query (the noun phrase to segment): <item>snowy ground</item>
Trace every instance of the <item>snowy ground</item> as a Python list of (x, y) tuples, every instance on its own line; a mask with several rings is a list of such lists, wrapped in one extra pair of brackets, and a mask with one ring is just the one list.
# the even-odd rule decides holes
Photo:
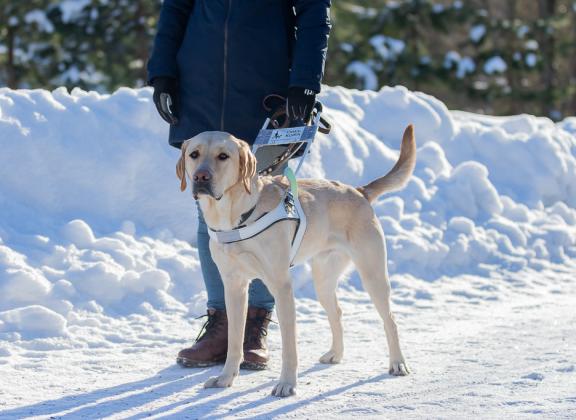
[(335, 127), (330, 137), (319, 136), (303, 173), (359, 185), (385, 173), (394, 162), (403, 128), (409, 123), (416, 124), (418, 162), (414, 178), (403, 192), (381, 198), (374, 207), (387, 235), (394, 300), (404, 351), (414, 374), (405, 378), (391, 378), (387, 372), (387, 350), (381, 325), (355, 274), (342, 281), (341, 297), (344, 314), (347, 348), (343, 364), (329, 367), (316, 363), (330, 341), (327, 321), (313, 294), (307, 266), (295, 269), (301, 367), (298, 397), (280, 400), (268, 396), (280, 365), (279, 331), (275, 324), (270, 334), (273, 362), (269, 371), (241, 375), (231, 390), (203, 390), (201, 384), (218, 369), (184, 370), (174, 364), (175, 355), (198, 331), (205, 302), (195, 243), (195, 207), (189, 194), (179, 194), (174, 168), (178, 153), (165, 144), (166, 127), (155, 114), (149, 89), (123, 89), (110, 96), (81, 91), (0, 91), (0, 418), (49, 417), (206, 417), (226, 415), (248, 417), (349, 417), (355, 415), (398, 417), (526, 416), (576, 417), (576, 183), (576, 118), (557, 123), (531, 116), (491, 117), (448, 111), (442, 103), (428, 96), (398, 88), (386, 88), (379, 92), (362, 92), (326, 87), (322, 98)]
[(219, 369), (183, 369), (172, 363), (175, 353), (189, 341), (191, 328), (179, 319), (162, 314), (152, 325), (136, 324), (136, 332), (105, 326), (113, 343), (105, 348), (56, 350), (48, 352), (33, 348), (13, 358), (11, 366), (0, 366), (2, 407), (0, 418), (24, 418), (31, 416), (58, 418), (206, 418), (215, 416), (320, 418), (360, 416), (413, 417), (458, 417), (475, 415), (484, 418), (536, 414), (550, 418), (574, 418), (576, 414), (576, 312), (574, 308), (574, 282), (568, 275), (559, 276), (555, 273), (521, 273), (541, 283), (548, 292), (535, 294), (522, 288), (506, 287), (501, 299), (493, 301), (477, 296), (464, 296), (455, 283), (462, 281), (475, 282), (474, 278), (455, 278), (446, 286), (442, 298), (434, 302), (423, 301), (415, 305), (395, 304), (404, 346), (413, 374), (402, 379), (387, 375), (387, 351), (381, 324), (366, 294), (348, 289), (341, 294), (346, 332), (346, 355), (342, 364), (331, 366), (319, 364), (316, 359), (327, 349), (329, 338), (327, 321), (317, 302), (309, 299), (298, 300), (299, 343), (301, 359), (299, 391), (297, 397), (281, 400), (268, 395), (279, 373), (280, 363), (279, 332), (276, 325), (270, 335), (273, 362), (269, 371), (255, 373), (243, 371), (233, 388), (220, 391), (202, 389), (202, 383)]

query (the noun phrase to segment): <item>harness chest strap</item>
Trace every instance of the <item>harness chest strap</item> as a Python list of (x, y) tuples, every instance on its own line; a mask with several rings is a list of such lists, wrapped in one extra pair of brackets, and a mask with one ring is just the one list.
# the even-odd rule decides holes
[(296, 179), (294, 173), (290, 168), (286, 168), (284, 173), (290, 182), (290, 186), (275, 209), (265, 214), (249, 225), (240, 227), (226, 231), (222, 231), (214, 230), (208, 227), (208, 233), (211, 239), (219, 243), (233, 243), (249, 239), (261, 233), (279, 221), (290, 220), (298, 222), (297, 228), (291, 245), (290, 256), (290, 263), (291, 267), (304, 236), (307, 224), (306, 217), (298, 197), (298, 188)]

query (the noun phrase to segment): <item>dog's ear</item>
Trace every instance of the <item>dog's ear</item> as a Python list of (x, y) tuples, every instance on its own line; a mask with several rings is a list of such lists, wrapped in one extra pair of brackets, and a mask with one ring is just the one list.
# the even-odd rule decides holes
[(177, 176), (180, 180), (180, 190), (185, 191), (187, 187), (186, 175), (185, 164), (185, 156), (187, 143), (185, 141), (181, 146), (181, 155), (176, 165), (176, 172)]
[(251, 150), (249, 145), (245, 141), (238, 141), (239, 147), (239, 181), (242, 181), (245, 189), (250, 195), (251, 192), (251, 181), (256, 173), (256, 159)]

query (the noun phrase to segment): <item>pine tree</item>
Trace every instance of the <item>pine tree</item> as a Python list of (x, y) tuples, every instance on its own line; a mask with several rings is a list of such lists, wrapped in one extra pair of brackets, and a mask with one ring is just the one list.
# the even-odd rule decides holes
[(0, 82), (12, 88), (37, 86), (46, 83), (47, 68), (53, 49), (51, 41), (54, 31), (54, 27), (46, 15), (45, 11), (49, 5), (49, 0), (31, 0), (24, 2), (1, 2), (0, 7), (0, 22), (5, 22), (0, 28), (0, 70)]
[(567, 37), (565, 44), (566, 47), (563, 52), (563, 56), (570, 56), (569, 65), (569, 69), (568, 71), (569, 75), (567, 83), (568, 87), (567, 91), (568, 99), (565, 106), (564, 112), (568, 115), (576, 115), (576, 1), (569, 3), (570, 18), (572, 31)]
[[(560, 118), (559, 110), (567, 107), (571, 95), (576, 96), (574, 57), (574, 31), (567, 28), (571, 16), (576, 16), (576, 2), (572, 0), (540, 0), (536, 2), (519, 2), (515, 0), (479, 0), (459, 1), (407, 0), (391, 2), (373, 0), (363, 3), (364, 7), (345, 2), (335, 4), (338, 27), (347, 26), (336, 39), (337, 48), (329, 50), (329, 67), (337, 60), (337, 70), (326, 74), (328, 84), (351, 84), (356, 87), (376, 89), (385, 84), (390, 85), (401, 84), (416, 90), (422, 90), (448, 100), (452, 106), (492, 113), (515, 113), (522, 112), (543, 113), (554, 118)], [(569, 88), (559, 89), (563, 76)], [(574, 14), (565, 13), (570, 7)]]
[(106, 2), (93, 1), (86, 4), (70, 16), (61, 10), (52, 17), (61, 36), (61, 47), (64, 53), (59, 64), (60, 72), (53, 80), (53, 84), (75, 85), (89, 89), (112, 90), (120, 86), (141, 86), (145, 84), (146, 74), (145, 67), (160, 8), (160, 0), (140, 0), (136, 2), (129, 0), (115, 0)]
[[(377, 85), (388, 84), (403, 84), (413, 89), (457, 83), (462, 76), (472, 70), (459, 67), (457, 54), (446, 55), (450, 50), (452, 34), (469, 22), (476, 12), (474, 8), (457, 2), (449, 5), (445, 5), (429, 0), (406, 0), (402, 2), (390, 2), (378, 1), (370, 2), (372, 7), (359, 8), (348, 3), (335, 4), (336, 13), (343, 14), (347, 8), (349, 19), (346, 24), (359, 29), (354, 36), (342, 42), (347, 48), (349, 60), (355, 65), (351, 70), (364, 69), (363, 73), (355, 82), (357, 87), (367, 87), (365, 83), (366, 73), (377, 79)], [(341, 23), (337, 21), (335, 26), (342, 27)]]
[[(399, 84), (437, 96), (453, 108), (500, 114), (524, 112), (547, 115), (557, 119), (576, 112), (576, 0), (394, 0), (340, 0), (331, 2), (333, 23), (324, 82), (331, 85), (376, 89), (382, 86)], [(162, 0), (13, 0), (0, 3), (0, 86), (53, 88), (61, 85), (108, 91), (124, 86), (137, 87), (146, 84), (145, 66), (155, 31)]]
[(0, 21), (8, 23), (0, 27), (0, 63), (0, 82), (12, 88), (33, 87), (79, 86), (86, 89), (109, 91), (121, 86), (141, 86), (145, 84), (146, 74), (145, 67), (161, 4), (161, 0), (110, 0), (105, 2), (96, 0), (78, 0), (74, 2), (51, 0), (33, 0), (24, 2), (3, 2), (0, 6)]

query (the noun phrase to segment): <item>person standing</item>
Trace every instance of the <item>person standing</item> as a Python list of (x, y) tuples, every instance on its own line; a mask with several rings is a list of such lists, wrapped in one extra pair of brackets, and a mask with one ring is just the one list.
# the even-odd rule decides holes
[[(330, 0), (164, 0), (152, 51), (148, 64), (148, 82), (154, 89), (153, 100), (161, 117), (170, 124), (169, 144), (179, 148), (185, 140), (205, 131), (226, 131), (252, 145), (267, 115), (261, 101), (268, 95), (274, 93), (287, 98), (287, 115), (290, 120), (309, 120), (316, 94), (320, 92), (330, 29)], [(206, 224), (199, 209), (198, 248), (203, 276), (208, 296), (207, 320), (193, 346), (179, 351), (177, 362), (186, 367), (202, 367), (225, 362), (227, 349), (227, 321), (224, 298), (224, 288), (217, 268), (211, 257)], [(274, 304), (273, 298), (261, 281), (252, 280), (249, 291), (249, 305), (245, 336), (243, 369), (264, 369), (269, 359), (266, 340), (267, 330)]]

